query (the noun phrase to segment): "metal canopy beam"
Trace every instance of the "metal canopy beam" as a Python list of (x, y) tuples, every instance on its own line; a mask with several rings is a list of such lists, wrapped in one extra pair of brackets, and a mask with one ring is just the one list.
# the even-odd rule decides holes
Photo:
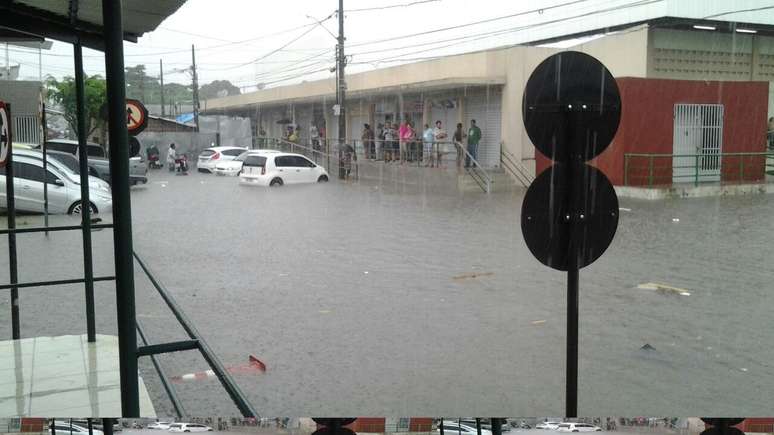
[[(43, 36), (69, 43), (74, 44), (80, 41), (83, 46), (100, 51), (104, 51), (105, 44), (101, 27), (96, 25), (75, 19), (71, 22), (70, 18), (16, 3), (11, 0), (0, 0), (0, 27), (5, 27), (20, 32), (38, 36)], [(132, 42), (137, 42), (138, 35), (123, 32), (123, 39)]]

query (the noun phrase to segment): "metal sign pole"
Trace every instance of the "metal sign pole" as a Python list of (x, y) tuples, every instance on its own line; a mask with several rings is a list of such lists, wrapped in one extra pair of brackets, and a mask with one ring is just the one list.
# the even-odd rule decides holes
[[(42, 141), (42, 148), (44, 164), (44, 172), (46, 172), (47, 162), (47, 125), (45, 108), (45, 104), (41, 96), (41, 119), (42, 131), (41, 135)], [(48, 194), (47, 182), (44, 185), (44, 225), (46, 229), (49, 227)], [(46, 230), (44, 235), (48, 236), (48, 231)]]
[[(112, 183), (114, 225), (113, 229), (115, 268), (117, 321), (118, 331), (122, 417), (135, 418), (140, 415), (137, 349), (136, 321), (131, 214), (131, 204), (129, 182), (129, 160), (123, 46), (122, 0), (102, 0), (105, 47), (105, 55), (109, 120), (110, 164)], [(112, 435), (112, 426), (105, 427), (105, 435)]]
[[(14, 284), (18, 283), (18, 270), (17, 259), (16, 236), (14, 231), (16, 228), (16, 218), (14, 180), (13, 151), (12, 142), (13, 143), (11, 105), (6, 103), (4, 107), (6, 116), (5, 121), (7, 148), (7, 158), (5, 167), (7, 208), (7, 226), (9, 231), (8, 236), (9, 260), (9, 268), (10, 282)], [(18, 287), (11, 287), (11, 293), (12, 339), (16, 340), (20, 338), (20, 321)], [(4, 128), (1, 124), (0, 128)]]
[(91, 208), (89, 194), (89, 181), (85, 102), (84, 92), (85, 82), (84, 83), (82, 48), (80, 41), (74, 44), (76, 94), (77, 127), (79, 159), (81, 200), (81, 219), (83, 250), (87, 331), (88, 342), (96, 342), (93, 270), (91, 228)]

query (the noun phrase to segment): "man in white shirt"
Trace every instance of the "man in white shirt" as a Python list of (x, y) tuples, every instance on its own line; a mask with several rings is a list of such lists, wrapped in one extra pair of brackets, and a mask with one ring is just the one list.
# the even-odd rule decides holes
[(442, 127), (442, 122), (438, 119), (435, 124), (436, 126), (434, 130), (434, 138), (436, 143), (435, 147), (437, 164), (439, 168), (442, 167), (442, 159), (441, 144), (438, 142), (445, 142), (448, 136), (446, 132)]

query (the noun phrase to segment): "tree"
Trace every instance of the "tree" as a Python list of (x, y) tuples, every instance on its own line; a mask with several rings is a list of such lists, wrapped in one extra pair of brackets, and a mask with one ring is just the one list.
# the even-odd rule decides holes
[[(77, 135), (78, 131), (76, 99), (76, 86), (74, 77), (66, 76), (60, 81), (50, 75), (46, 80), (47, 98), (60, 106), (64, 112), (63, 116), (70, 126), (72, 131)], [(84, 92), (86, 119), (86, 136), (88, 137), (96, 130), (103, 127), (106, 123), (100, 115), (101, 108), (106, 104), (106, 82), (100, 75), (85, 76)]]
[(240, 89), (227, 80), (217, 80), (200, 87), (200, 97), (205, 99), (236, 95), (241, 93)]

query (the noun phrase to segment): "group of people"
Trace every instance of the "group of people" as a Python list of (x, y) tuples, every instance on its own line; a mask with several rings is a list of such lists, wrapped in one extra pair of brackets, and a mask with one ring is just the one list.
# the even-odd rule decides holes
[[(442, 167), (444, 155), (450, 152), (451, 146), (456, 150), (458, 167), (462, 166), (464, 160), (466, 168), (472, 164), (470, 157), (477, 159), (479, 145), (482, 133), (475, 120), (471, 120), (467, 133), (463, 131), (463, 123), (458, 123), (452, 137), (453, 142), (449, 142), (449, 137), (440, 120), (436, 121), (433, 129), (426, 123), (422, 132), (417, 132), (412, 122), (404, 119), (399, 125), (388, 121), (383, 124), (379, 124), (376, 133), (369, 124), (365, 124), (361, 136), (365, 158), (383, 160), (387, 162), (397, 162), (402, 163), (416, 161), (423, 162), (425, 167)], [(463, 144), (467, 138), (467, 143), (465, 147), (468, 153), (463, 153)]]

